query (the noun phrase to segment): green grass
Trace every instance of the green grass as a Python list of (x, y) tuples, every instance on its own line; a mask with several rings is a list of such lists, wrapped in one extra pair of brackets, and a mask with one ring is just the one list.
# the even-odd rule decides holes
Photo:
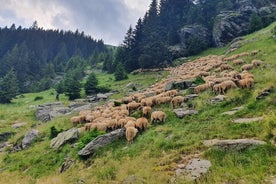
[[(72, 127), (68, 117), (60, 117), (47, 123), (38, 122), (35, 118), (33, 106), (55, 101), (54, 89), (39, 93), (26, 94), (13, 100), (11, 104), (0, 105), (0, 133), (10, 131), (17, 133), (9, 140), (12, 144), (23, 138), (24, 134), (32, 127), (37, 128), (40, 132), (39, 137), (29, 149), (14, 153), (0, 153), (0, 169), (6, 167), (6, 171), (0, 172), (0, 183), (50, 183), (77, 183), (81, 178), (88, 183), (119, 183), (129, 176), (134, 175), (149, 183), (168, 183), (173, 176), (179, 162), (183, 162), (183, 158), (199, 153), (204, 153), (202, 157), (211, 161), (212, 166), (209, 172), (197, 183), (263, 183), (272, 176), (276, 176), (276, 147), (270, 143), (276, 140), (276, 99), (276, 77), (275, 73), (276, 41), (272, 38), (269, 30), (275, 27), (276, 23), (260, 31), (244, 37), (244, 45), (229, 55), (260, 49), (260, 53), (255, 56), (248, 56), (243, 58), (248, 62), (256, 58), (264, 61), (267, 66), (254, 69), (250, 72), (254, 73), (255, 85), (253, 89), (236, 89), (228, 91), (226, 101), (220, 104), (213, 105), (208, 103), (209, 98), (216, 96), (211, 92), (207, 90), (189, 104), (198, 110), (198, 114), (179, 119), (173, 114), (171, 105), (154, 106), (154, 110), (163, 110), (167, 115), (166, 122), (152, 125), (143, 133), (139, 133), (133, 144), (128, 145), (125, 139), (116, 141), (110, 145), (100, 149), (93, 155), (85, 161), (77, 157), (78, 146), (72, 147), (67, 144), (59, 150), (53, 150), (49, 148), (50, 127), (55, 126), (57, 130), (62, 129), (66, 130)], [(119, 98), (129, 93), (125, 86), (131, 82), (136, 85), (137, 90), (142, 90), (159, 81), (168, 75), (168, 72), (161, 72), (141, 73), (134, 75), (129, 75), (129, 79), (117, 82), (112, 75), (96, 71), (100, 86), (105, 86), (121, 92), (111, 98)], [(254, 138), (267, 141), (267, 145), (254, 147), (243, 151), (223, 151), (212, 149), (208, 149), (202, 144), (203, 140), (216, 139)], [(76, 165), (64, 173), (57, 174), (60, 167), (65, 157), (77, 159)], [(233, 124), (232, 120), (236, 118), (249, 117), (256, 117), (263, 116), (263, 120), (249, 124)], [(190, 60), (212, 54), (224, 54), (230, 45), (217, 49), (210, 49), (190, 58)], [(263, 100), (256, 100), (256, 96), (263, 90), (274, 86), (273, 92)], [(231, 116), (221, 115), (224, 111), (243, 105), (244, 109)], [(29, 123), (24, 127), (12, 130), (11, 125), (17, 120)], [(67, 97), (61, 94), (60, 99), (65, 105), (69, 104)], [(85, 142), (92, 137), (87, 134), (78, 141)], [(190, 183), (180, 179), (177, 183)], [(134, 115), (139, 117), (139, 111)], [(6, 178), (12, 178), (8, 182)], [(239, 71), (239, 67), (234, 68)], [(34, 99), (39, 96), (39, 100)], [(249, 42), (245, 40), (254, 40)]]

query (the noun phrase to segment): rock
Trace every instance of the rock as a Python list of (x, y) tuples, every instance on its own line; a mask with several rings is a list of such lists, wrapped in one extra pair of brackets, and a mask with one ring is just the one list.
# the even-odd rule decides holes
[(182, 80), (184, 81), (174, 82), (173, 85), (173, 89), (184, 90), (190, 88), (193, 84), (193, 80)]
[(236, 123), (250, 123), (263, 120), (263, 117), (258, 117), (254, 118), (244, 118), (234, 119), (233, 122)]
[(3, 132), (5, 133), (1, 133), (0, 136), (0, 141), (5, 141), (6, 140), (14, 134), (13, 132)]
[(91, 104), (87, 104), (80, 106), (76, 108), (71, 108), (71, 112), (79, 112), (83, 110), (90, 110), (91, 108)]
[(99, 101), (107, 99), (109, 97), (105, 94), (102, 94), (100, 93), (96, 95), (96, 99)]
[[(200, 45), (205, 45), (205, 47), (211, 46), (212, 44), (212, 38), (211, 34), (207, 28), (202, 26), (202, 25), (195, 24), (193, 25), (187, 25), (181, 28), (181, 29), (179, 32), (179, 34), (181, 42), (181, 46), (184, 50), (188, 50), (188, 46), (192, 43), (191, 42), (196, 40), (197, 42), (203, 43)], [(204, 49), (206, 48), (201, 48)]]
[(67, 159), (69, 158), (65, 159), (65, 160), (62, 165), (59, 172), (62, 173), (64, 172), (74, 165), (75, 165), (76, 161), (75, 159)]
[(38, 138), (39, 131), (34, 129), (33, 129), (29, 131), (25, 136), (22, 141), (22, 148), (25, 149), (30, 146), (33, 141), (37, 136)]
[(242, 106), (234, 108), (229, 111), (222, 113), (222, 115), (232, 115), (236, 113), (238, 111), (244, 109), (244, 108), (245, 107)]
[(184, 102), (188, 102), (188, 101), (197, 97), (199, 96), (196, 94), (191, 94), (189, 95), (185, 95), (184, 98)]
[(125, 135), (125, 128), (121, 128), (123, 129), (118, 129), (104, 135), (99, 136), (89, 143), (81, 150), (78, 153), (79, 156), (83, 156), (84, 157), (88, 156), (92, 154), (97, 150), (102, 147), (111, 143), (112, 142), (124, 137)]
[(178, 118), (183, 118), (184, 116), (196, 114), (199, 112), (195, 110), (190, 110), (179, 108), (180, 109), (175, 109), (173, 110), (174, 112)]
[(11, 145), (7, 142), (2, 142), (4, 143), (0, 143), (0, 152), (3, 152), (4, 151), (6, 147), (10, 146)]
[(173, 89), (173, 83), (175, 82), (171, 81), (167, 83), (163, 88), (164, 91), (168, 91), (172, 89)]
[(211, 162), (207, 160), (199, 159), (192, 159), (185, 168), (185, 169), (189, 174), (192, 179), (195, 180), (199, 178), (204, 174), (206, 174), (211, 166)]
[(64, 105), (60, 102), (56, 102), (52, 103), (48, 103), (39, 105), (35, 113), (36, 118), (41, 121), (44, 122), (50, 121), (51, 120), (51, 116), (50, 114), (53, 108), (56, 107), (61, 107)]
[(54, 107), (50, 110), (49, 114), (50, 118), (50, 120), (52, 120), (58, 117), (63, 116), (70, 114), (71, 110), (67, 107)]
[(59, 148), (64, 144), (67, 142), (73, 141), (77, 139), (78, 139), (79, 135), (78, 128), (74, 128), (70, 129), (64, 132), (59, 133), (56, 137), (51, 140), (50, 147), (53, 148)]
[(267, 96), (270, 95), (270, 94), (273, 90), (272, 86), (271, 88), (263, 90), (262, 92), (258, 93), (258, 94), (256, 98), (257, 100), (262, 99), (263, 99)]
[(146, 181), (145, 180), (141, 178), (136, 176), (137, 175), (133, 175), (129, 176), (120, 183), (123, 184), (146, 184)]
[(21, 127), (27, 125), (27, 122), (24, 122), (20, 123), (16, 123), (11, 126), (11, 127), (16, 129)]
[(225, 95), (219, 95), (215, 97), (210, 99), (210, 103), (213, 104), (219, 103), (224, 101), (226, 97)]
[(243, 150), (249, 147), (258, 145), (262, 145), (266, 144), (266, 142), (258, 140), (250, 139), (244, 139), (226, 140), (222, 140), (215, 139), (211, 140), (207, 140), (203, 142), (204, 145), (208, 147), (211, 147), (219, 149), (226, 151), (238, 151)]

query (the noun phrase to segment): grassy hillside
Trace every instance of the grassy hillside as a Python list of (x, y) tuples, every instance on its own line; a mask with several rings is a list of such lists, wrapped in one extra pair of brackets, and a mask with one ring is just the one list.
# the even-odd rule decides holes
[[(0, 133), (13, 130), (16, 134), (8, 140), (13, 143), (21, 140), (26, 131), (33, 127), (37, 128), (40, 132), (40, 136), (29, 149), (15, 153), (0, 152), (0, 183), (80, 183), (84, 181), (88, 183), (119, 183), (129, 176), (135, 175), (146, 183), (170, 183), (178, 164), (185, 164), (196, 155), (211, 161), (212, 166), (207, 175), (200, 179), (198, 183), (269, 183), (269, 179), (276, 175), (276, 149), (275, 145), (276, 137), (276, 85), (276, 40), (272, 38), (271, 29), (275, 27), (276, 22), (265, 29), (245, 37), (241, 42), (241, 47), (227, 56), (258, 49), (262, 50), (256, 55), (242, 57), (248, 62), (254, 59), (259, 59), (265, 62), (265, 67), (256, 68), (251, 71), (254, 75), (255, 84), (253, 89), (234, 89), (227, 92), (227, 101), (214, 105), (207, 103), (208, 99), (216, 95), (209, 90), (202, 93), (189, 104), (196, 108), (200, 113), (181, 119), (177, 118), (169, 105), (156, 106), (154, 110), (163, 110), (167, 115), (166, 123), (152, 126), (149, 129), (136, 137), (133, 144), (127, 145), (126, 140), (120, 140), (98, 151), (92, 156), (86, 160), (79, 159), (77, 155), (78, 148), (67, 144), (60, 150), (50, 150), (50, 127), (54, 125), (58, 129), (68, 129), (72, 127), (68, 117), (61, 117), (47, 123), (40, 123), (34, 117), (34, 110), (31, 106), (54, 101), (55, 97), (52, 90), (34, 94), (26, 94), (14, 100), (12, 104), (6, 105), (0, 105)], [(203, 140), (216, 139), (224, 139), (253, 138), (266, 141), (267, 145), (250, 148), (244, 151), (223, 151), (207, 148), (202, 144)], [(131, 75), (127, 81), (117, 82), (110, 80), (112, 76), (98, 73), (100, 84), (119, 90), (125, 87), (130, 82), (141, 84), (140, 89), (145, 88), (154, 83), (162, 77), (166, 77), (167, 73), (143, 74)], [(232, 120), (237, 118), (254, 117), (263, 116), (263, 120), (249, 124), (233, 124)], [(191, 60), (212, 54), (222, 55), (228, 50), (229, 46), (218, 49), (211, 49), (189, 59)], [(76, 164), (66, 172), (60, 174), (59, 169), (63, 162), (65, 157), (75, 159)], [(263, 100), (255, 100), (257, 94), (263, 90), (273, 86), (275, 90)], [(237, 106), (244, 106), (244, 109), (231, 116), (221, 114)], [(23, 122), (28, 122), (27, 126), (15, 130), (10, 127), (16, 120)], [(121, 90), (121, 94), (112, 97), (116, 98), (126, 95), (126, 91)], [(70, 103), (61, 95), (61, 100), (66, 104)], [(36, 96), (42, 96), (42, 100), (34, 101)], [(180, 179), (176, 183), (190, 183)]]

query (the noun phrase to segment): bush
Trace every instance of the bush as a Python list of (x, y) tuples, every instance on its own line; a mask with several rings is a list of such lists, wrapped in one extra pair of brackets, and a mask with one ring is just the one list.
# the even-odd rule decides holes
[(193, 82), (194, 83), (197, 85), (204, 84), (205, 82), (201, 76), (197, 77)]
[(41, 96), (36, 96), (34, 99), (34, 101), (38, 101), (43, 99), (43, 97)]
[(112, 90), (106, 86), (99, 86), (96, 88), (96, 92), (99, 93), (106, 93)]
[(120, 106), (121, 106), (122, 103), (117, 101), (114, 101), (114, 105), (115, 107)]
[(50, 129), (50, 137), (49, 138), (51, 139), (56, 137), (59, 133), (63, 132), (63, 129), (58, 130), (54, 127), (56, 126), (52, 126)]
[(93, 140), (97, 137), (104, 134), (105, 133), (97, 130), (98, 129), (93, 129), (93, 130), (89, 132), (82, 137), (80, 139), (78, 143), (78, 148), (79, 150), (85, 147), (85, 145), (92, 141)]

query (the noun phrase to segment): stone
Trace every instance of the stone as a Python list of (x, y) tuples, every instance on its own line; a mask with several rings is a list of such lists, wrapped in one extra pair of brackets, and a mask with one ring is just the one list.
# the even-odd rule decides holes
[(51, 148), (55, 148), (57, 149), (59, 148), (66, 143), (78, 139), (79, 135), (79, 133), (78, 128), (72, 128), (68, 130), (60, 133), (56, 137), (51, 140), (50, 146)]
[(73, 112), (79, 112), (83, 110), (91, 110), (91, 104), (85, 104), (76, 108), (72, 108), (71, 110), (71, 114)]
[(11, 127), (16, 129), (21, 127), (27, 125), (27, 122), (22, 122), (20, 123), (16, 123), (12, 125), (11, 126)]
[(199, 178), (204, 174), (206, 174), (211, 166), (211, 162), (207, 160), (199, 159), (192, 159), (187, 165), (185, 168), (185, 169), (189, 174), (192, 179), (195, 180)]
[(4, 143), (0, 143), (0, 152), (4, 151), (4, 149), (10, 145), (8, 142), (2, 142)]
[(233, 115), (237, 112), (245, 108), (242, 106), (234, 108), (229, 111), (222, 113), (222, 115)]
[(35, 115), (37, 119), (43, 122), (46, 122), (51, 120), (51, 116), (50, 114), (53, 108), (56, 107), (61, 107), (64, 105), (60, 102), (55, 102), (51, 103), (48, 103), (39, 105), (36, 110)]
[(22, 148), (25, 149), (29, 147), (32, 143), (34, 139), (38, 137), (39, 131), (35, 129), (31, 129), (25, 136), (22, 141)]
[(179, 109), (175, 109), (173, 110), (177, 117), (179, 118), (183, 118), (185, 116), (196, 114), (199, 112), (195, 110), (189, 110), (181, 108), (177, 108)]
[(193, 87), (193, 80), (182, 80), (184, 81), (174, 82), (173, 85), (173, 89), (184, 90), (190, 88), (192, 85)]
[(105, 94), (100, 93), (96, 95), (97, 100), (99, 101), (107, 99), (109, 97)]
[(185, 95), (184, 98), (184, 102), (188, 102), (188, 101), (197, 97), (199, 96), (196, 94), (191, 94), (189, 95)]
[(146, 181), (143, 179), (135, 175), (130, 175), (132, 176), (129, 176), (120, 183), (122, 184), (146, 184)]
[(122, 129), (118, 129), (106, 134), (99, 136), (89, 143), (81, 150), (78, 153), (79, 156), (86, 157), (92, 154), (97, 150), (100, 148), (109, 144), (112, 142), (122, 138), (125, 137), (125, 128), (120, 128)]
[(226, 98), (226, 96), (224, 95), (219, 95), (215, 97), (210, 99), (210, 103), (213, 104), (219, 103), (223, 102)]
[(205, 146), (215, 148), (226, 151), (238, 151), (246, 149), (249, 147), (258, 145), (262, 145), (266, 144), (266, 142), (258, 140), (250, 139), (242, 139), (226, 140), (222, 140), (215, 139), (211, 140), (205, 140), (203, 143)]
[(272, 86), (271, 88), (267, 89), (264, 89), (262, 92), (258, 93), (257, 97), (256, 98), (257, 100), (262, 99), (266, 98), (265, 97), (270, 95), (270, 94), (273, 90)]
[(175, 82), (171, 81), (167, 83), (163, 88), (164, 91), (168, 91), (172, 89), (173, 89), (173, 83)]
[[(212, 37), (210, 32), (207, 28), (202, 25), (196, 24), (192, 24), (194, 25), (186, 25), (180, 29), (179, 34), (179, 35), (181, 42), (181, 46), (184, 50), (188, 50), (190, 43), (191, 45), (191, 40), (194, 41), (195, 39), (199, 42), (201, 42), (197, 44), (204, 43), (205, 47), (211, 46), (212, 44)], [(206, 48), (201, 48), (204, 49)]]
[(263, 120), (263, 117), (256, 117), (254, 118), (244, 118), (234, 119), (233, 122), (236, 123), (250, 123), (259, 121)]
[(63, 163), (61, 167), (60, 168), (59, 172), (62, 173), (69, 169), (71, 167), (75, 165), (76, 161), (77, 160), (73, 159), (66, 158)]

